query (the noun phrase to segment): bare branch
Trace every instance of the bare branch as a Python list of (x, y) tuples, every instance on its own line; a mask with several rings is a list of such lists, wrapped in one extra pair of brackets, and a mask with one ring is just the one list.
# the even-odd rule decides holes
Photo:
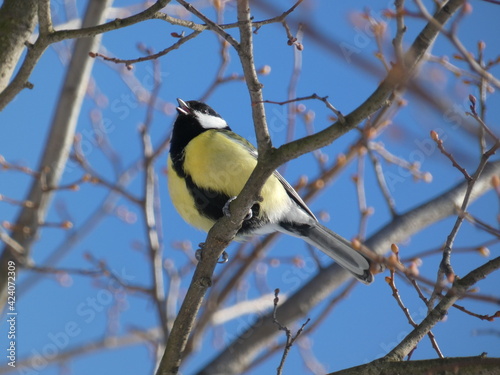
[(495, 372), (500, 364), (500, 358), (488, 358), (484, 354), (474, 357), (463, 357), (423, 360), (418, 360), (395, 362), (387, 362), (376, 361), (368, 364), (355, 367), (328, 374), (329, 375), (376, 375), (388, 373), (397, 374), (405, 374), (409, 373), (416, 374), (426, 374), (435, 372), (438, 368), (442, 371), (450, 372), (451, 373), (459, 369), (460, 373), (474, 375), (483, 371), (487, 373), (492, 371)]
[(441, 300), (436, 307), (432, 309), (425, 319), (408, 335), (390, 352), (384, 358), (384, 360), (391, 361), (401, 361), (410, 351), (430, 330), (434, 326), (444, 317), (451, 306), (471, 287), (479, 281), (483, 279), (489, 274), (500, 268), (500, 257), (497, 257), (467, 274), (464, 278), (456, 280), (452, 287)]
[(396, 207), (394, 199), (389, 191), (385, 177), (383, 172), (382, 167), (377, 157), (374, 153), (372, 149), (368, 145), (367, 150), (374, 169), (377, 182), (384, 198), (386, 202), (392, 217), (396, 217), (397, 215)]
[(308, 318), (302, 325), (295, 335), (293, 335), (290, 329), (284, 325), (280, 323), (277, 317), (277, 312), (279, 299), (278, 294), (279, 296), (279, 289), (275, 289), (275, 293), (273, 315), (273, 323), (278, 326), (279, 330), (285, 331), (286, 337), (286, 341), (282, 357), (279, 365), (277, 369), (277, 374), (280, 375), (283, 373), (283, 367), (289, 352), (295, 340), (299, 337), (303, 330), (305, 326), (309, 323), (310, 319)]
[(222, 38), (230, 43), (237, 52), (240, 47), (237, 41), (229, 34), (225, 32), (221, 26), (211, 20), (198, 10), (191, 4), (183, 0), (176, 0), (189, 11), (206, 23), (208, 28), (219, 34)]
[(453, 307), (469, 315), (473, 316), (482, 320), (490, 321), (490, 322), (494, 320), (495, 318), (499, 318), (500, 316), (500, 311), (496, 311), (494, 314), (490, 315), (484, 315), (475, 313), (470, 311), (464, 307), (453, 303)]
[[(35, 0), (27, 0), (21, 3), (11, 0), (2, 2), (0, 9), (0, 18), (2, 21), (0, 28), (0, 33), (2, 37), (0, 40), (0, 46), (2, 53), (0, 53), (0, 65), (2, 68), (2, 74), (0, 74), (0, 93), (8, 86), (11, 78), (14, 73), (20, 57), (27, 48), (29, 54), (31, 47), (27, 42), (30, 36), (36, 27), (38, 3), (48, 3), (48, 0), (41, 1)], [(0, 98), (0, 111), (5, 105)]]
[[(404, 304), (397, 288), (395, 284), (395, 271), (390, 269), (390, 277), (386, 277), (386, 281), (390, 287), (392, 291), (393, 296), (406, 317), (409, 323), (414, 329), (417, 325), (411, 316), (410, 312)], [(427, 334), (431, 342), (432, 346), (435, 350), (439, 358), (444, 358), (444, 357), (436, 341), (434, 334), (430, 330)], [(397, 246), (393, 246), (393, 252), (396, 257), (396, 261), (399, 262), (399, 251), (397, 250)], [(408, 353), (408, 359), (410, 356), (416, 348), (416, 346)], [(416, 288), (420, 293), (420, 289)], [(414, 284), (416, 287), (417, 285), (415, 282)]]
[(461, 204), (459, 214), (451, 231), (447, 238), (446, 242), (444, 246), (442, 259), (438, 271), (436, 284), (428, 305), (429, 310), (432, 309), (434, 301), (441, 290), (443, 286), (443, 277), (446, 277), (450, 282), (454, 280), (455, 276), (451, 263), (451, 254), (454, 241), (464, 219), (464, 213), (466, 213), (470, 200), (474, 186), (481, 175), (489, 159), (500, 146), (500, 142), (498, 138), (494, 145), (482, 155), (478, 166), (475, 172), (471, 178), (467, 179), (467, 189), (462, 203)]
[(38, 7), (39, 30), (40, 36), (44, 36), (48, 35), (54, 31), (52, 23), (51, 13), (50, 6), (50, 0), (43, 0), (39, 2)]
[(99, 57), (107, 61), (110, 61), (116, 63), (122, 63), (126, 65), (128, 69), (131, 69), (131, 65), (136, 63), (158, 59), (158, 58), (167, 54), (172, 51), (176, 50), (183, 44), (199, 35), (202, 31), (193, 31), (193, 32), (184, 37), (180, 38), (177, 42), (161, 51), (157, 53), (133, 59), (123, 59), (111, 57), (108, 57), (102, 54), (95, 52), (89, 53), (89, 56), (94, 58)]
[(431, 137), (436, 143), (438, 147), (442, 154), (444, 154), (452, 163), (452, 165), (462, 173), (467, 181), (468, 181), (472, 180), (469, 174), (456, 160), (451, 153), (447, 152), (444, 147), (443, 142), (435, 131), (431, 131)]
[(403, 41), (403, 36), (406, 31), (406, 27), (404, 19), (404, 6), (405, 0), (395, 0), (396, 16), (397, 29), (396, 34), (392, 42), (395, 50), (395, 54), (397, 59), (397, 63), (402, 64), (404, 63), (403, 58), (404, 58)]
[(326, 106), (329, 109), (335, 114), (340, 122), (344, 122), (344, 119), (342, 113), (337, 109), (327, 100), (329, 96), (325, 96), (323, 97), (319, 96), (315, 93), (312, 94), (312, 95), (301, 97), (294, 98), (283, 101), (277, 101), (265, 100), (262, 102), (267, 103), (282, 105), (306, 100), (315, 99), (322, 101)]

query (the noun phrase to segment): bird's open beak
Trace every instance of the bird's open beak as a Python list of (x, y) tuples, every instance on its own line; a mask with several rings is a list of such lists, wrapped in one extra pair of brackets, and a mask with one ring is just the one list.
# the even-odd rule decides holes
[(191, 110), (189, 106), (186, 102), (179, 98), (177, 98), (177, 99), (179, 106), (175, 108), (177, 110), (179, 114), (188, 115), (191, 113)]

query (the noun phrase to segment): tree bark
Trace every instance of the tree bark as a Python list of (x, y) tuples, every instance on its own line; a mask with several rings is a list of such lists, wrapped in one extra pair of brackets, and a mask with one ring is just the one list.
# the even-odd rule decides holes
[(37, 17), (38, 1), (34, 0), (25, 0), (21, 1), (15, 0), (5, 0), (0, 10), (0, 92), (3, 91), (10, 81), (22, 53), (25, 49), (29, 38), (33, 32), (36, 24)]
[(378, 375), (383, 374), (388, 375), (392, 374), (433, 375), (454, 375), (458, 374), (463, 375), (496, 375), (500, 374), (500, 358), (486, 358), (481, 355), (476, 357), (461, 357), (438, 359), (394, 362), (390, 361), (386, 362), (378, 361), (328, 374), (329, 375)]

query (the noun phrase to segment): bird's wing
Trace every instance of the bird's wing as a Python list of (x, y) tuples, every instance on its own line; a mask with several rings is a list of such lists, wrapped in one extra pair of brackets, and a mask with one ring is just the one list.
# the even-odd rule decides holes
[(315, 216), (306, 204), (295, 190), (285, 179), (279, 172), (275, 171), (273, 173), (275, 177), (279, 180), (285, 189), (288, 194), (295, 202), (301, 208), (309, 215), (315, 220), (317, 221), (316, 217)]
[[(293, 201), (309, 215), (315, 220), (317, 221), (315, 216), (306, 204), (292, 186), (285, 179), (279, 172), (275, 171), (274, 170), (273, 174), (283, 186), (287, 193)], [(233, 132), (229, 130), (221, 130), (226, 136), (234, 141), (239, 143), (248, 150), (249, 154), (250, 153), (256, 160), (258, 156), (257, 150), (249, 141)]]

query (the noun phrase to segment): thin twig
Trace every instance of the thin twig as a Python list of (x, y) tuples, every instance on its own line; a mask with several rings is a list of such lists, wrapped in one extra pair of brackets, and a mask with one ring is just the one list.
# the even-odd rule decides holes
[(469, 174), (456, 160), (451, 153), (448, 152), (444, 147), (443, 142), (435, 131), (431, 131), (431, 138), (434, 140), (442, 154), (444, 154), (452, 163), (452, 165), (462, 173), (467, 181), (471, 181), (471, 177)]
[[(153, 277), (153, 286), (155, 301), (159, 319), (166, 339), (169, 333), (165, 299), (162, 246), (158, 229), (156, 212), (155, 207), (158, 196), (155, 190), (157, 177), (154, 167), (154, 151), (149, 132), (149, 124), (152, 120), (152, 111), (148, 111), (146, 121), (139, 129), (142, 141), (145, 173), (143, 182), (144, 186), (144, 194), (142, 208), (147, 236), (149, 252), (151, 263), (151, 269)], [(157, 75), (155, 75), (155, 86), (152, 94), (150, 98), (149, 106), (153, 108), (161, 83)], [(156, 68), (156, 73), (160, 70)]]
[(193, 32), (184, 37), (180, 38), (177, 42), (157, 53), (152, 54), (133, 59), (122, 59), (113, 57), (109, 57), (97, 52), (90, 52), (89, 55), (90, 57), (95, 58), (99, 57), (106, 61), (117, 63), (117, 64), (122, 63), (126, 65), (127, 69), (132, 69), (132, 64), (147, 61), (155, 60), (179, 48), (185, 43), (199, 35), (202, 31), (193, 31)]
[(396, 21), (397, 27), (396, 34), (392, 42), (394, 47), (397, 63), (404, 64), (404, 60), (403, 58), (404, 54), (403, 49), (403, 36), (407, 29), (405, 24), (404, 17), (404, 0), (395, 0), (396, 16)]
[(386, 360), (401, 361), (428, 332), (441, 320), (448, 310), (468, 289), (491, 273), (500, 268), (500, 257), (497, 257), (472, 271), (462, 279), (457, 279), (448, 293), (444, 296), (436, 307), (432, 309), (423, 321), (409, 334), (390, 352), (383, 358)]
[(358, 155), (357, 174), (353, 177), (356, 187), (359, 211), (361, 212), (359, 223), (358, 238), (361, 242), (365, 239), (367, 223), (368, 218), (372, 211), (367, 207), (366, 200), (365, 188), (364, 175), (364, 161), (365, 159), (363, 153), (364, 153), (363, 149), (360, 149), (360, 153)]
[(284, 331), (286, 336), (286, 342), (281, 360), (279, 365), (277, 369), (277, 374), (281, 375), (283, 371), (283, 367), (289, 352), (293, 344), (303, 331), (305, 326), (310, 322), (310, 317), (305, 321), (296, 333), (297, 334), (293, 335), (290, 329), (284, 325), (281, 324), (277, 318), (277, 312), (279, 299), (278, 294), (279, 296), (279, 289), (275, 289), (275, 293), (273, 315), (272, 314), (273, 319), (273, 323), (277, 325), (279, 330)]
[(423, 180), (424, 182), (428, 182), (432, 181), (432, 175), (429, 173), (420, 171), (420, 167), (418, 163), (411, 163), (406, 160), (396, 156), (390, 152), (379, 142), (369, 141), (367, 147), (371, 150), (375, 151), (379, 155), (387, 162), (403, 168), (407, 170), (415, 179), (419, 180)]
[[(443, 286), (444, 276), (450, 281), (454, 280), (455, 276), (450, 259), (454, 240), (459, 230), (464, 219), (464, 213), (466, 213), (469, 202), (474, 186), (484, 169), (489, 159), (496, 151), (500, 146), (500, 140), (497, 138), (494, 145), (482, 155), (478, 166), (472, 177), (467, 178), (467, 174), (463, 174), (466, 178), (468, 186), (460, 209), (459, 214), (443, 248), (443, 255), (437, 275), (436, 285), (429, 301), (428, 309), (431, 309), (437, 296)], [(470, 96), (472, 114), (477, 117), (475, 110), (475, 98)], [(484, 125), (485, 129), (490, 129), (485, 125)], [(463, 169), (460, 165), (459, 168)]]
[(45, 266), (29, 265), (24, 267), (24, 269), (34, 272), (44, 274), (53, 274), (58, 275), (63, 274), (95, 277), (96, 276), (106, 276), (117, 282), (121, 286), (130, 291), (135, 292), (139, 292), (149, 296), (150, 297), (152, 290), (138, 285), (133, 285), (119, 277), (116, 273), (111, 271), (104, 262), (92, 260), (95, 265), (95, 269), (88, 269), (65, 267), (55, 267)]
[(191, 13), (192, 13), (206, 23), (209, 28), (221, 36), (225, 40), (231, 44), (236, 51), (238, 51), (240, 47), (239, 43), (219, 25), (207, 17), (197, 9), (191, 4), (183, 0), (178, 0), (176, 1), (184, 7)]
[(490, 135), (495, 142), (499, 142), (499, 139), (497, 135), (488, 127), (484, 121), (478, 114), (476, 110), (476, 99), (473, 95), (469, 95), (470, 106), (469, 107), (471, 111), (472, 112), (466, 112), (466, 115), (473, 117), (480, 125), (483, 130)]
[(391, 64), (387, 60), (384, 53), (383, 46), (384, 38), (384, 33), (386, 30), (386, 26), (385, 22), (376, 20), (370, 15), (369, 11), (365, 11), (365, 16), (369, 23), (376, 42), (378, 51), (375, 55), (382, 63), (386, 72), (389, 72), (391, 69)]
[(20, 165), (7, 162), (1, 154), (0, 157), (0, 171), (4, 172), (5, 171), (14, 171), (23, 173), (35, 178), (39, 178), (40, 174), (39, 172), (35, 171), (28, 167)]
[(293, 6), (286, 11), (284, 12), (280, 15), (276, 17), (269, 19), (270, 20), (252, 22), (252, 23), (255, 28), (254, 32), (257, 33), (257, 32), (263, 25), (271, 23), (283, 22), (289, 14), (290, 14), (301, 4), (303, 0), (298, 0)]
[[(480, 115), (476, 117), (482, 120), (480, 121), (485, 121), (486, 117), (486, 105), (487, 87), (488, 87), (486, 79), (482, 75), (479, 80), (478, 89), (479, 87)], [(484, 69), (486, 69), (484, 59), (485, 42), (481, 41), (478, 44), (478, 56), (477, 61), (480, 66)], [(481, 155), (486, 151), (485, 129), (481, 126), (478, 133), (478, 141), (480, 148)], [(475, 103), (473, 110), (475, 113)]]
[[(329, 316), (333, 309), (337, 306), (339, 302), (343, 301), (349, 294), (359, 283), (355, 280), (351, 280), (339, 294), (334, 296), (323, 309), (319, 314), (317, 318), (311, 323), (306, 326), (303, 333), (306, 336), (310, 334), (318, 328), (321, 327), (321, 323)], [(282, 344), (277, 343), (267, 350), (260, 356), (253, 361), (243, 372), (249, 371), (253, 367), (262, 363), (279, 351), (283, 350)]]
[(262, 102), (267, 103), (268, 103), (280, 105), (283, 105), (299, 101), (309, 100), (314, 99), (322, 101), (327, 107), (329, 109), (337, 116), (338, 120), (342, 123), (344, 120), (344, 118), (341, 112), (334, 107), (328, 100), (328, 96), (323, 96), (325, 97), (318, 96), (315, 92), (311, 95), (302, 97), (299, 97), (283, 101), (277, 101), (265, 100)]
[(132, 194), (125, 190), (125, 188), (118, 183), (114, 183), (107, 180), (96, 172), (84, 158), (84, 154), (81, 149), (80, 142), (78, 138), (76, 138), (74, 144), (74, 149), (75, 153), (71, 155), (71, 159), (75, 161), (90, 177), (89, 182), (93, 184), (98, 184), (103, 186), (110, 190), (117, 192), (125, 198), (137, 205), (142, 205), (142, 200), (132, 195)]
[(396, 205), (394, 199), (389, 191), (382, 167), (380, 162), (375, 154), (368, 144), (367, 147), (367, 151), (373, 166), (378, 184), (386, 203), (393, 218), (397, 216)]
[(491, 321), (489, 322), (494, 321), (495, 318), (499, 318), (500, 316), (500, 311), (496, 311), (494, 314), (490, 315), (483, 315), (472, 312), (464, 307), (453, 303), (453, 307), (469, 315), (473, 316), (482, 320)]
[(500, 230), (494, 227), (474, 216), (468, 212), (464, 212), (466, 213), (463, 213), (465, 220), (466, 220), (480, 229), (481, 229), (495, 236), (500, 238)]
[[(395, 284), (395, 273), (394, 269), (390, 269), (390, 277), (386, 277), (386, 281), (391, 288), (393, 297), (394, 297), (407, 319), (409, 324), (415, 329), (417, 325), (411, 316), (409, 309), (405, 306), (402, 300), (398, 290)], [(440, 359), (444, 357), (438, 345), (434, 335), (430, 329), (427, 334), (432, 346), (436, 352)], [(399, 256), (399, 252), (396, 247), (392, 249), (396, 259), (395, 260), (396, 262), (400, 262)], [(416, 349), (416, 345), (408, 354), (408, 358), (410, 358), (412, 353)]]

